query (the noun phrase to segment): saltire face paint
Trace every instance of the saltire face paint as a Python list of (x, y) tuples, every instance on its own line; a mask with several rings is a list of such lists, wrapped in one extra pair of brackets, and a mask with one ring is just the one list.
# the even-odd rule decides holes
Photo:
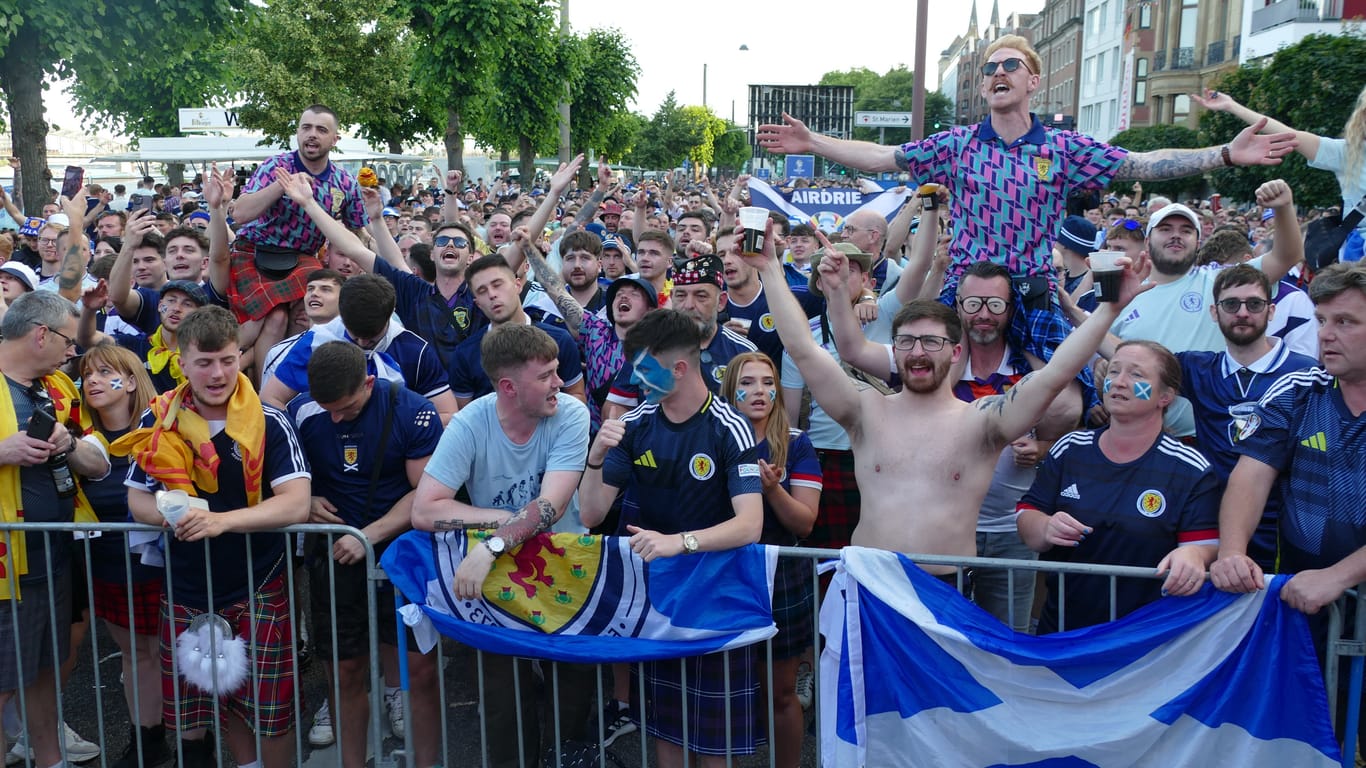
[(735, 396), (737, 403), (743, 403), (747, 398), (748, 394), (747, 390), (741, 389), (736, 391)]
[(1151, 383), (1145, 382), (1139, 382), (1135, 381), (1132, 386), (1135, 397), (1142, 400), (1151, 400), (1152, 396), (1152, 387)]
[(647, 403), (657, 404), (670, 394), (676, 385), (672, 372), (665, 367), (645, 350), (641, 350), (634, 360), (631, 381), (641, 386)]
[(112, 390), (123, 390), (123, 383), (121, 378), (112, 378), (109, 383)]
[(1108, 394), (1111, 388), (1111, 380), (1107, 378), (1103, 380), (1102, 386), (1102, 390), (1103, 394)]

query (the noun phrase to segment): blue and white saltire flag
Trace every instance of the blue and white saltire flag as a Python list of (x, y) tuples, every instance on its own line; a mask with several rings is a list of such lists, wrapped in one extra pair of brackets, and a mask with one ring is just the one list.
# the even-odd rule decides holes
[[(307, 366), (313, 350), (326, 343), (333, 341), (356, 342), (346, 330), (341, 318), (337, 317), (325, 324), (303, 332), (270, 372), (283, 383), (297, 392), (308, 392)], [(404, 385), (404, 377), (396, 361), (387, 351), (394, 338), (406, 330), (396, 316), (391, 318), (384, 336), (371, 348), (365, 349), (368, 373), (397, 385)]]
[(628, 538), (566, 533), (536, 536), (497, 560), (484, 585), (482, 600), (457, 600), (452, 592), (455, 572), (468, 547), (479, 543), (488, 531), (430, 533), (414, 531), (402, 535), (389, 546), (380, 562), (386, 573), (410, 604), (400, 611), (406, 624), (412, 626), (424, 653), (434, 641), (428, 626), (465, 644), (496, 653), (586, 663), (621, 662), (686, 657), (760, 643), (777, 633), (770, 606), (777, 555), (776, 547), (752, 545), (728, 551), (659, 559), (647, 564), (630, 550)]
[(1246, 596), (1223, 593), (1208, 585), (1195, 597), (1164, 599), (1108, 624), (1042, 637), (1016, 634), (898, 553), (846, 547), (820, 617), (827, 644), (821, 658), (822, 764), (829, 767), (929, 765), (980, 766), (1292, 766), (1310, 768), (1338, 765), (1340, 758), (1328, 716), (1326, 695), (1304, 617), (1278, 599), (1283, 577), (1271, 581), (1266, 589)]
[(906, 193), (887, 191), (868, 195), (856, 189), (812, 187), (794, 190), (785, 194), (755, 177), (747, 183), (753, 205), (784, 213), (791, 221), (809, 224), (830, 233), (842, 229), (844, 219), (856, 211), (867, 210), (875, 212), (890, 220), (897, 214), (906, 198)]

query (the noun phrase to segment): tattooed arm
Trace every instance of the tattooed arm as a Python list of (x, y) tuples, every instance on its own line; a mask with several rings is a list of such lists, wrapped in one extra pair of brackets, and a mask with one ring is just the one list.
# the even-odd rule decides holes
[[(1225, 167), (1224, 147), (1207, 147), (1199, 149), (1169, 149), (1130, 153), (1116, 171), (1115, 179), (1159, 180), (1188, 176)], [(1258, 136), (1258, 132), (1267, 126), (1264, 118), (1242, 130), (1227, 146), (1228, 161), (1237, 166), (1262, 165), (1278, 165), (1286, 154), (1294, 151), (1297, 145), (1296, 136), (1292, 131)]]
[(528, 235), (519, 228), (513, 235), (515, 242), (528, 262), (537, 281), (554, 303), (564, 320), (566, 330), (578, 341), (580, 334), (584, 309), (572, 295), (568, 293), (562, 277), (551, 268), (537, 247), (531, 243)]
[(60, 264), (57, 279), (58, 293), (73, 303), (80, 301), (82, 279), (91, 253), (85, 231), (85, 200), (88, 189), (84, 187), (70, 199), (62, 198), (62, 207), (68, 218), (70, 223), (67, 235), (68, 245)]
[(604, 161), (600, 160), (598, 168), (598, 182), (590, 196), (576, 216), (569, 231), (584, 227), (593, 220), (598, 208), (605, 198), (612, 185), (612, 180), (610, 166)]
[[(547, 531), (561, 516), (579, 481), (580, 471), (547, 471), (542, 479), (541, 495), (529, 502), (498, 526), (493, 535), (502, 538), (508, 551), (537, 535)], [(456, 596), (461, 599), (475, 599), (481, 594), (483, 584), (497, 556), (486, 545), (469, 549), (456, 572), (454, 585)], [(424, 476), (424, 483), (431, 476)]]

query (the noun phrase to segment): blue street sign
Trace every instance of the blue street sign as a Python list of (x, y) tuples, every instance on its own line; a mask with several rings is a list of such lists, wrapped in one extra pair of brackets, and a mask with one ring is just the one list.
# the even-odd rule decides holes
[(786, 155), (786, 171), (785, 175), (789, 178), (812, 178), (814, 174), (814, 155)]
[(771, 178), (771, 170), (766, 167), (757, 169), (755, 174), (757, 178), (766, 180)]

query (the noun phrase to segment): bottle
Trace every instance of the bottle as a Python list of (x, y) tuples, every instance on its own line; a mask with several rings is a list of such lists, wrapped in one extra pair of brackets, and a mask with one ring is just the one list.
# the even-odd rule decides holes
[(58, 497), (64, 499), (74, 497), (77, 493), (77, 486), (68, 464), (67, 453), (60, 454), (50, 457), (47, 463)]

